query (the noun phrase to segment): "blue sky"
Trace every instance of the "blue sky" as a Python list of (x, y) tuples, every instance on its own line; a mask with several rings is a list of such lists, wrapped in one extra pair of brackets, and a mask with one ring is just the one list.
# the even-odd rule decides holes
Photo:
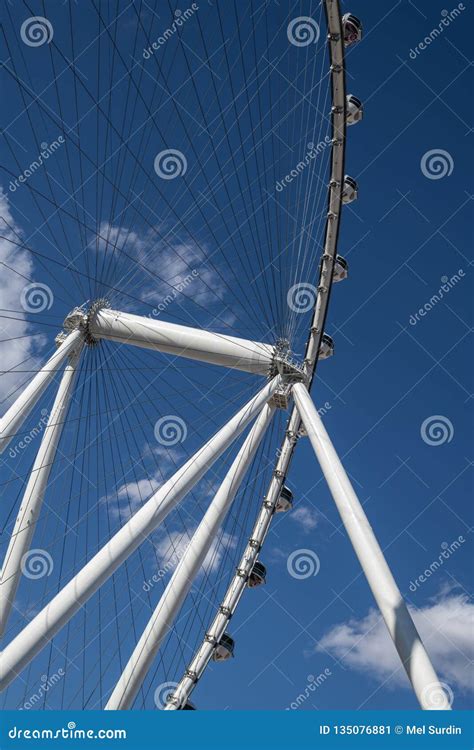
[[(205, 1), (153, 55), (142, 54), (173, 22), (168, 3), (99, 4), (28, 3), (4, 4), (2, 187), (2, 262), (8, 265), (1, 288), (3, 316), (1, 396), (5, 404), (52, 350), (54, 338), (70, 308), (105, 295), (115, 308), (266, 341), (291, 333), (294, 352), (301, 355), (310, 316), (289, 310), (286, 291), (296, 283), (316, 283), (326, 202), (328, 148), (282, 192), (275, 187), (329, 131), (324, 22), (317, 2), (295, 2), (289, 9), (257, 0), (240, 4), (238, 25), (232, 2), (222, 11)], [(359, 181), (359, 200), (345, 208), (338, 251), (349, 261), (349, 279), (334, 287), (326, 330), (335, 340), (336, 356), (319, 364), (313, 395), (367, 514), (442, 679), (452, 692), (456, 709), (472, 706), (472, 549), (471, 320), (472, 306), (469, 215), (472, 203), (468, 38), (473, 13), (468, 2), (425, 50), (418, 46), (443, 19), (444, 4), (400, 2), (341, 4), (364, 20), (364, 40), (347, 53), (347, 88), (365, 104), (364, 121), (347, 131), (346, 171)], [(269, 569), (266, 587), (246, 592), (232, 621), (236, 658), (210, 668), (193, 695), (198, 708), (224, 708), (375, 709), (416, 707), (308, 442), (300, 440), (288, 481), (296, 499), (294, 512), (277, 517), (260, 556)], [(168, 475), (254, 393), (260, 382), (251, 376), (104, 343), (83, 356), (76, 391), (33, 545), (53, 560), (49, 576), (22, 581), (7, 637), (12, 637), (91, 556)], [(25, 707), (45, 676), (64, 673), (40, 703), (44, 708), (101, 708), (169, 577), (145, 594), (143, 584), (189, 536), (233, 456), (230, 452), (212, 473), (26, 670), (5, 695), (5, 707)], [(134, 705), (151, 709), (159, 685), (179, 679), (227, 585), (259, 507), (285, 421), (281, 413), (264, 444), (208, 562)], [(15, 451), (2, 457), (4, 551), (35, 451), (19, 446), (51, 405), (55, 389), (48, 389), (17, 437)], [(304, 14), (321, 26), (320, 40), (303, 48), (288, 43), (287, 22)], [(156, 419), (171, 414), (185, 421), (187, 438), (168, 449), (156, 440)], [(34, 14), (47, 18), (54, 33), (37, 47), (22, 41), (21, 25)], [(318, 559), (318, 573), (299, 580), (288, 573), (288, 557), (299, 549)], [(160, 178), (156, 157), (171, 148), (178, 152), (178, 178)], [(49, 144), (48, 160), (17, 185), (12, 184), (38, 157)], [(42, 295), (35, 308), (26, 286), (40, 284)], [(433, 574), (418, 580), (437, 561)]]

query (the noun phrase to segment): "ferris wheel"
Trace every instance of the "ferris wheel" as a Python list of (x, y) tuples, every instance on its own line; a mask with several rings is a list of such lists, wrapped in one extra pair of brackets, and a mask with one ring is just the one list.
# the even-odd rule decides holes
[[(169, 16), (158, 16), (137, 0), (127, 12), (91, 1), (94, 31), (71, 3), (64, 16), (27, 18), (6, 7), (11, 27), (6, 75), (23, 113), (5, 136), (7, 190), (2, 191), (2, 262), (22, 300), (3, 305), (4, 411), (0, 421), (4, 502), (0, 623), (4, 640), (0, 681), (10, 707), (29, 701), (38, 681), (55, 688), (58, 707), (193, 710), (192, 693), (209, 668), (233, 657), (232, 619), (244, 597), (254, 597), (272, 571), (265, 561), (265, 543), (272, 524), (281, 523), (296, 501), (290, 465), (301, 440), (311, 444), (348, 535), (422, 709), (449, 708), (434, 668), (310, 392), (319, 362), (334, 354), (334, 339), (325, 331), (333, 285), (348, 278), (348, 263), (338, 252), (339, 229), (345, 206), (358, 198), (358, 182), (345, 172), (347, 128), (363, 120), (363, 102), (346, 89), (346, 55), (362, 37), (362, 23), (335, 0), (313, 3), (305, 16), (298, 15), (299, 3), (285, 9), (252, 0), (177, 11), (169, 4)], [(40, 167), (24, 169), (16, 138), (42, 153)], [(34, 706), (46, 705), (46, 689)], [(37, 64), (41, 89), (34, 83)]]

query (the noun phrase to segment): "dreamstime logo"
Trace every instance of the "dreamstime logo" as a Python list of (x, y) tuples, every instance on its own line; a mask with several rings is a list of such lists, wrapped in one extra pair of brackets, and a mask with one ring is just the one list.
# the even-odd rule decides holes
[(180, 549), (175, 550), (161, 568), (149, 579), (143, 583), (142, 588), (144, 592), (150, 592), (154, 585), (164, 578), (167, 574), (175, 568), (186, 552), (190, 544), (186, 544)]
[(447, 710), (451, 708), (454, 700), (454, 694), (450, 686), (444, 682), (434, 682), (424, 686), (421, 697), (424, 705), (432, 710)]
[(301, 693), (284, 710), (297, 710), (332, 674), (331, 669), (327, 668), (325, 670), (316, 676), (312, 674), (307, 676), (307, 684), (303, 693)]
[(429, 179), (434, 180), (438, 180), (451, 175), (454, 167), (454, 161), (450, 153), (445, 150), (437, 148), (427, 151), (422, 158), (420, 164), (423, 175)]
[(39, 47), (46, 43), (48, 44), (52, 41), (53, 35), (53, 27), (50, 21), (44, 17), (40, 16), (33, 16), (25, 20), (21, 26), (20, 35), (23, 42), (27, 45), (33, 47)]
[(442, 284), (437, 293), (436, 293), (420, 308), (416, 314), (410, 316), (409, 323), (413, 326), (420, 322), (420, 318), (425, 317), (430, 310), (442, 300), (461, 279), (465, 277), (465, 273), (463, 269), (459, 269), (451, 278), (445, 275), (440, 278)]
[(298, 162), (293, 169), (281, 179), (276, 182), (275, 188), (277, 192), (281, 192), (295, 179), (310, 165), (312, 161), (322, 153), (326, 148), (332, 144), (332, 138), (327, 135), (324, 139), (316, 144), (312, 142), (307, 142), (307, 150), (302, 160)]
[(47, 409), (41, 409), (41, 418), (36, 426), (31, 429), (29, 433), (16, 444), (10, 447), (9, 452), (10, 458), (14, 458), (32, 442), (38, 435), (42, 433), (44, 428), (48, 422), (49, 415)]
[(157, 708), (161, 710), (165, 707), (168, 702), (169, 697), (171, 696), (178, 685), (178, 682), (169, 681), (168, 682), (162, 683), (155, 689), (154, 694), (154, 702)]
[(317, 287), (309, 283), (299, 283), (294, 285), (288, 290), (287, 297), (287, 303), (290, 309), (298, 314), (305, 313), (312, 309), (315, 303), (317, 291)]
[(50, 677), (44, 673), (40, 679), (41, 683), (38, 690), (33, 694), (29, 698), (18, 710), (30, 710), (34, 708), (39, 701), (43, 698), (45, 694), (59, 682), (65, 674), (64, 669), (60, 668)]
[(183, 443), (187, 436), (187, 428), (186, 424), (182, 418), (176, 415), (169, 415), (159, 418), (155, 425), (154, 432), (156, 440), (161, 444), (165, 446), (173, 446), (179, 443)]
[(9, 186), (9, 191), (14, 192), (23, 184), (41, 167), (42, 167), (49, 158), (65, 141), (65, 137), (59, 134), (58, 138), (50, 143), (44, 142), (40, 144), (41, 151), (37, 158), (29, 164), (29, 166), (19, 175), (15, 179), (10, 181)]
[(454, 427), (451, 421), (446, 417), (442, 415), (432, 415), (424, 420), (420, 429), (421, 436), (424, 442), (431, 446), (439, 446), (452, 441), (454, 434)]
[(50, 309), (53, 303), (54, 298), (53, 293), (49, 286), (40, 282), (34, 282), (25, 286), (22, 290), (20, 298), (21, 305), (24, 311), (28, 313), (39, 313)]
[(23, 555), (21, 562), (21, 571), (24, 576), (32, 580), (36, 580), (46, 576), (50, 576), (53, 570), (54, 566), (53, 560), (50, 554), (44, 549), (32, 549)]
[(318, 42), (320, 35), (320, 29), (318, 24), (313, 18), (306, 16), (302, 16), (294, 19), (288, 24), (287, 31), (287, 37), (291, 44), (298, 47), (303, 47)]
[(311, 549), (302, 548), (294, 551), (289, 556), (287, 560), (287, 569), (290, 575), (297, 580), (301, 580), (316, 576), (319, 572), (320, 568), (320, 561), (318, 555)]
[(169, 39), (173, 37), (176, 32), (190, 19), (199, 8), (197, 3), (193, 2), (190, 7), (183, 11), (177, 8), (174, 12), (175, 18), (171, 24), (156, 41), (153, 41), (151, 45), (143, 50), (142, 56), (146, 60), (150, 59), (154, 52), (163, 46)]
[(409, 587), (410, 591), (414, 592), (442, 567), (444, 564), (466, 541), (464, 537), (461, 534), (458, 538), (450, 543), (444, 542), (441, 543), (441, 551), (437, 559), (432, 561), (426, 569), (415, 580), (411, 580)]
[(171, 304), (177, 299), (179, 294), (183, 293), (186, 288), (200, 275), (198, 269), (194, 269), (183, 278), (178, 278), (174, 284), (172, 291), (165, 296), (162, 300), (152, 311), (147, 317), (157, 317)]
[(154, 161), (154, 168), (157, 175), (161, 178), (167, 180), (171, 180), (184, 175), (187, 170), (187, 160), (185, 156), (181, 151), (174, 149), (166, 149), (157, 154)]
[(459, 17), (462, 11), (467, 9), (461, 1), (455, 8), (450, 11), (445, 9), (441, 11), (441, 19), (437, 27), (433, 28), (429, 34), (417, 45), (414, 48), (410, 49), (409, 57), (414, 60), (433, 42), (437, 39), (452, 22)]

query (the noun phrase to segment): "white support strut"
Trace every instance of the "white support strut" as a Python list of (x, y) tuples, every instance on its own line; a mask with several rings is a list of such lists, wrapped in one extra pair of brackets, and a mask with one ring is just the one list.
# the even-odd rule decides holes
[[(292, 388), (294, 400), (342, 520), (381, 613), (422, 709), (450, 709), (450, 703), (435, 672), (415, 625), (362, 507), (306, 387), (298, 382)], [(445, 695), (445, 703), (440, 705), (441, 695)]]
[(70, 353), (74, 350), (82, 336), (80, 330), (72, 331), (55, 352), (22, 392), (0, 420), (0, 454), (4, 451), (21, 426), (31, 410), (49, 383)]
[(91, 317), (88, 323), (88, 331), (93, 338), (110, 340), (205, 362), (267, 376), (270, 372), (273, 363), (274, 349), (272, 345), (162, 321), (100, 307)]
[(211, 659), (217, 642), (221, 639), (247, 585), (248, 579), (268, 532), (275, 511), (275, 507), (285, 478), (284, 469), (288, 467), (296, 439), (296, 435), (291, 428), (300, 424), (300, 417), (294, 407), (287, 432), (280, 449), (277, 464), (250, 536), (239, 563), (220, 606), (212, 622), (208, 628), (205, 637), (188, 666), (185, 673), (165, 705), (164, 710), (178, 710), (184, 706)]
[(16, 592), (22, 573), (23, 560), (30, 547), (40, 512), (57, 449), (66, 418), (77, 374), (77, 366), (84, 342), (79, 339), (75, 348), (69, 355), (69, 362), (65, 368), (57, 393), (41, 442), (21, 503), (2, 567), (0, 582), (0, 636), (2, 636), (12, 608)]
[(125, 710), (130, 708), (163, 640), (173, 623), (213, 543), (257, 450), (275, 410), (272, 406), (266, 404), (254, 424), (193, 536), (141, 636), (105, 708), (109, 710)]
[(279, 386), (281, 378), (275, 377), (268, 383), (205, 444), (168, 480), (148, 500), (110, 540), (14, 639), (4, 650), (0, 662), (0, 689), (5, 689), (21, 670), (54, 636), (113, 573), (162, 522), (176, 505), (193, 487), (261, 410)]

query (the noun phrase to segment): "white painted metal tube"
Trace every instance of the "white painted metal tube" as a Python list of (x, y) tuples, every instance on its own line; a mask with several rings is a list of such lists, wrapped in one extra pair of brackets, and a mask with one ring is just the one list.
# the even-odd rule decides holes
[(80, 339), (76, 348), (70, 356), (69, 362), (64, 371), (57, 393), (24, 494), (6, 553), (0, 579), (0, 636), (3, 635), (13, 604), (16, 592), (22, 573), (23, 560), (30, 547), (42, 505), (57, 448), (66, 418), (77, 374), (77, 367), (83, 344)]
[(188, 665), (184, 675), (173, 692), (163, 710), (177, 710), (184, 706), (196, 685), (201, 678), (214, 652), (214, 643), (219, 641), (236, 609), (246, 587), (249, 576), (257, 559), (268, 532), (286, 475), (297, 438), (296, 431), (302, 422), (295, 406), (291, 414), (285, 436), (280, 448), (274, 472), (249, 539), (243, 552), (235, 574), (229, 585), (216, 614), (207, 630), (205, 637)]
[(94, 338), (102, 338), (122, 343), (155, 350), (174, 355), (263, 375), (269, 375), (274, 352), (272, 345), (166, 322), (118, 311), (102, 308), (95, 313), (89, 322), (89, 331)]
[(39, 652), (113, 573), (159, 525), (176, 505), (192, 488), (260, 411), (279, 386), (280, 378), (276, 377), (255, 396), (166, 482), (150, 498), (87, 564), (15, 638), (3, 651), (0, 661), (0, 689), (4, 689), (30, 660)]
[(318, 413), (305, 386), (298, 382), (292, 389), (295, 402), (345, 527), (386, 625), (420, 704), (423, 709), (451, 709), (447, 695), (443, 705), (441, 699), (445, 694), (413, 621), (362, 507)]
[(262, 410), (213, 499), (159, 601), (122, 674), (106, 705), (106, 710), (125, 710), (130, 708), (150, 668), (163, 640), (173, 623), (213, 543), (249, 467), (274, 413), (274, 408), (266, 404)]
[(82, 336), (80, 330), (74, 330), (64, 341), (22, 392), (0, 420), (0, 454), (4, 451), (21, 426), (31, 410), (49, 383), (70, 353), (74, 350)]

